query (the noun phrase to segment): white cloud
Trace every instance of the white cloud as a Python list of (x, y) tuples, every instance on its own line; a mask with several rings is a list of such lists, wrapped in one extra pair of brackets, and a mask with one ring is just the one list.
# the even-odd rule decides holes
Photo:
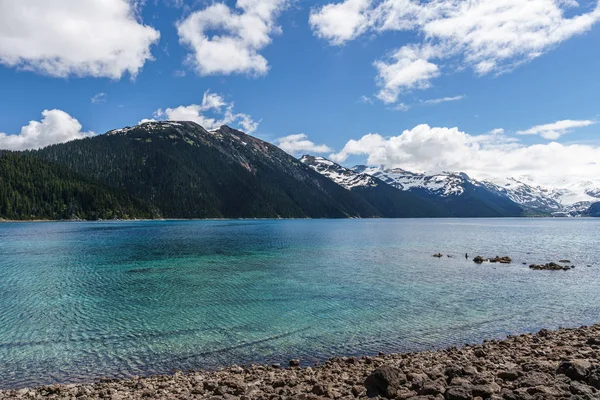
[[(430, 1), (408, 0), (376, 0), (366, 1), (347, 0), (327, 5), (312, 10), (310, 21), (316, 35), (326, 39), (333, 45), (339, 45), (370, 31), (376, 34), (388, 31), (412, 31), (420, 37), (420, 42), (404, 46), (392, 53), (391, 59), (375, 61), (381, 90), (378, 96), (385, 102), (395, 101), (400, 92), (411, 89), (425, 89), (431, 86), (430, 80), (441, 74), (438, 60), (446, 60), (445, 67), (450, 73), (468, 66), (478, 75), (507, 72), (542, 55), (560, 43), (576, 35), (584, 33), (600, 20), (600, 3), (596, 2), (592, 9), (580, 10), (574, 0), (438, 0)], [(338, 15), (350, 15), (344, 23), (336, 21)], [(417, 55), (407, 54), (407, 48), (417, 53), (428, 53)], [(564, 16), (567, 9), (570, 16)]]
[(392, 108), (397, 111), (401, 111), (405, 112), (411, 109), (411, 106), (407, 104), (403, 103), (398, 103)]
[(526, 130), (518, 131), (517, 134), (524, 135), (538, 135), (549, 140), (555, 140), (559, 138), (563, 135), (572, 132), (573, 129), (592, 125), (597, 122), (590, 120), (561, 120), (553, 123), (538, 125)]
[(463, 99), (467, 96), (463, 95), (457, 95), (459, 96), (447, 97), (439, 98), (426, 100), (422, 101), (422, 104), (427, 105), (434, 105), (446, 102), (449, 102), (458, 101)]
[(242, 73), (254, 75), (265, 75), (269, 68), (268, 61), (258, 52), (272, 42), (271, 36), (282, 31), (276, 24), (276, 19), (287, 4), (289, 0), (238, 0), (236, 6), (241, 12), (232, 11), (228, 6), (222, 3), (216, 3), (202, 10), (196, 11), (177, 24), (177, 29), (181, 43), (191, 48), (192, 52), (188, 56), (188, 62), (192, 64), (200, 75), (206, 75)]
[(318, 145), (309, 140), (306, 134), (301, 133), (297, 134), (290, 135), (276, 139), (275, 144), (283, 150), (287, 152), (292, 155), (302, 153), (324, 153), (332, 151), (332, 149), (325, 145)]
[(440, 74), (438, 66), (428, 61), (428, 56), (427, 52), (412, 46), (404, 46), (391, 55), (388, 62), (380, 61), (376, 61), (374, 64), (378, 72), (378, 85), (382, 88), (376, 96), (385, 103), (393, 103), (397, 101), (399, 95), (403, 92), (413, 89), (425, 89), (431, 86), (430, 80), (439, 76)]
[(241, 127), (246, 133), (253, 133), (258, 127), (260, 121), (255, 121), (247, 114), (234, 112), (234, 102), (228, 102), (220, 95), (207, 90), (204, 94), (201, 104), (193, 104), (186, 106), (180, 106), (175, 108), (159, 109), (154, 114), (154, 119), (145, 119), (139, 123), (165, 119), (175, 121), (190, 121), (195, 122), (208, 130), (216, 129), (223, 125), (232, 125)]
[(329, 41), (333, 44), (340, 45), (347, 41), (355, 38), (364, 32), (367, 28), (369, 20), (366, 13), (373, 0), (347, 0), (342, 3), (326, 5), (319, 9), (315, 9), (311, 12), (309, 20), (311, 26), (318, 36)]
[(600, 177), (600, 146), (576, 144), (562, 144), (555, 142), (525, 146), (516, 139), (507, 137), (501, 133), (480, 135), (470, 135), (456, 128), (438, 127), (431, 127), (427, 125), (418, 125), (412, 129), (406, 130), (397, 136), (385, 137), (379, 134), (368, 134), (357, 140), (350, 140), (340, 152), (330, 155), (331, 160), (343, 162), (351, 155), (366, 155), (368, 165), (383, 165), (390, 168), (398, 167), (417, 172), (461, 171), (480, 179), (493, 177), (528, 176), (534, 181), (545, 185), (558, 186), (565, 181), (575, 181)]
[(0, 149), (17, 150), (36, 149), (50, 145), (93, 136), (96, 134), (94, 132), (82, 132), (82, 126), (79, 121), (63, 111), (54, 109), (55, 110), (45, 110), (41, 113), (43, 117), (41, 121), (30, 121), (28, 125), (22, 127), (20, 133), (11, 135), (4, 133), (0, 133)]
[(495, 128), (490, 131), (489, 134), (494, 135), (500, 135), (505, 133), (505, 130), (502, 128)]
[(161, 36), (158, 31), (137, 21), (134, 8), (128, 0), (59, 0), (55, 1), (41, 0), (0, 0), (0, 63), (11, 67), (15, 67), (57, 77), (80, 76), (105, 77), (119, 79), (126, 73), (136, 77), (146, 61), (152, 59), (150, 48)]
[(107, 99), (107, 97), (106, 93), (97, 93), (97, 94), (93, 96), (90, 100), (92, 104), (106, 103)]

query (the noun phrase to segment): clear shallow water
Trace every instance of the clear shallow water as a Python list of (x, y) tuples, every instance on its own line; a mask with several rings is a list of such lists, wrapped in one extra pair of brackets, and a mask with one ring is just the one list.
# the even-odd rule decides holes
[[(293, 357), (309, 363), (334, 355), (350, 355), (441, 347), (548, 327), (573, 326), (600, 322), (600, 219), (557, 220), (545, 219), (425, 219), (417, 220), (187, 221), (79, 223), (0, 223), (0, 389), (61, 382), (84, 382), (105, 376), (123, 377), (255, 362), (284, 362)], [(578, 268), (567, 272), (530, 271), (523, 263), (558, 261), (568, 257)], [(479, 266), (463, 258), (466, 251), (471, 256), (509, 255), (514, 259), (510, 266), (487, 264)], [(438, 251), (455, 257), (432, 258)]]

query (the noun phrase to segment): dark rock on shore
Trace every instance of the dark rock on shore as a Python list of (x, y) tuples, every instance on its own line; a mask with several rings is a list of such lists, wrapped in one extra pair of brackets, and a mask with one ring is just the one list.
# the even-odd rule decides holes
[(236, 366), (212, 372), (177, 373), (171, 376), (136, 377), (128, 380), (104, 380), (98, 383), (81, 385), (54, 385), (31, 389), (0, 391), (0, 400), (47, 399), (91, 400), (96, 399), (121, 400), (161, 399), (174, 400), (201, 399), (280, 400), (287, 399), (312, 400), (335, 399), (341, 400), (379, 398), (422, 400), (535, 400), (568, 399), (587, 400), (600, 399), (600, 325), (575, 329), (542, 330), (536, 334), (510, 336), (505, 340), (490, 340), (478, 345), (467, 345), (462, 348), (453, 347), (443, 350), (404, 354), (332, 358), (322, 365), (299, 369), (297, 360), (290, 361), (291, 368), (258, 365), (243, 367)]
[(441, 258), (444, 256), (440, 253), (436, 253), (438, 254), (434, 254), (433, 257), (440, 258)]

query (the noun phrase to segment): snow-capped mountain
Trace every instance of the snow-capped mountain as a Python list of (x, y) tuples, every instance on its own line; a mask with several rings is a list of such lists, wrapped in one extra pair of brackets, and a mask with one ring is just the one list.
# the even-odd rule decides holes
[[(555, 216), (583, 216), (587, 215), (589, 207), (596, 202), (600, 202), (600, 181), (588, 181), (566, 182), (559, 187), (555, 188), (533, 184), (531, 178), (527, 177), (521, 179), (509, 178), (503, 180), (495, 179), (491, 182), (485, 182), (490, 184), (499, 186), (504, 193), (518, 203), (523, 205), (528, 208), (548, 212)], [(524, 183), (528, 181), (531, 183)]]
[(559, 188), (555, 189), (555, 199), (564, 205), (570, 205), (583, 202), (595, 202), (600, 201), (600, 179), (598, 180), (589, 180), (573, 182), (566, 182), (561, 184)]
[[(423, 209), (428, 208), (440, 216), (469, 217), (485, 217), (518, 216), (522, 214), (523, 209), (511, 200), (486, 188), (478, 182), (461, 173), (444, 173), (430, 176), (410, 172), (399, 169), (389, 170), (360, 166), (350, 169), (344, 167), (322, 157), (304, 156), (300, 160), (311, 168), (349, 190), (359, 193), (373, 204), (377, 204), (380, 209), (394, 209), (395, 214), (403, 212), (398, 204), (410, 205), (411, 209)], [(432, 215), (432, 211), (428, 211), (425, 215)]]
[(300, 161), (308, 166), (315, 171), (329, 178), (339, 185), (349, 190), (358, 187), (373, 187), (377, 186), (377, 183), (371, 175), (364, 173), (358, 173), (350, 169), (346, 168), (327, 159), (322, 157), (307, 155), (300, 157)]
[(380, 212), (381, 216), (389, 218), (410, 217), (447, 217), (452, 216), (445, 208), (427, 199), (410, 192), (399, 190), (375, 177), (365, 173), (356, 172), (322, 157), (306, 155), (299, 159), (312, 170), (328, 178), (342, 187), (371, 204)]
[(491, 190), (495, 190), (509, 198), (515, 202), (527, 208), (547, 212), (558, 212), (562, 211), (563, 205), (557, 199), (557, 194), (555, 190), (541, 186), (534, 186), (523, 182), (514, 178), (506, 178), (504, 179), (495, 179), (492, 181), (483, 181), (482, 183)]
[(382, 167), (369, 167), (361, 165), (351, 168), (356, 172), (372, 175), (401, 190), (422, 190), (441, 197), (460, 196), (464, 194), (467, 186), (486, 189), (491, 192), (508, 199), (530, 211), (546, 213), (556, 216), (578, 216), (587, 215), (588, 210), (593, 203), (600, 201), (600, 181), (583, 181), (572, 183), (566, 183), (562, 188), (553, 188), (535, 184), (527, 176), (521, 179), (511, 178), (497, 178), (481, 181), (474, 179), (463, 173), (444, 172), (430, 175), (410, 172), (399, 168), (391, 169), (386, 169)]
[(376, 177), (389, 184), (399, 189), (407, 191), (413, 189), (422, 189), (434, 194), (442, 197), (455, 196), (460, 196), (465, 192), (464, 183), (468, 182), (477, 186), (482, 186), (479, 182), (473, 180), (467, 175), (463, 173), (452, 173), (448, 172), (432, 175), (428, 175), (410, 172), (399, 168), (393, 169), (385, 169), (381, 167), (369, 167), (361, 165), (352, 168), (354, 172), (366, 174)]

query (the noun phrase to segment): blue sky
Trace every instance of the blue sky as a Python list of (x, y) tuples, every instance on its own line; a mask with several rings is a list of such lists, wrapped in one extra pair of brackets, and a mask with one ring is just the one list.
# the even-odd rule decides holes
[[(293, 155), (316, 150), (344, 164), (363, 162), (423, 170), (462, 169), (478, 175), (510, 173), (536, 176), (536, 180), (551, 184), (550, 176), (571, 168), (570, 175), (592, 178), (597, 176), (600, 107), (600, 9), (595, 1), (549, 0), (477, 0), (469, 6), (455, 0), (439, 0), (429, 3), (412, 0), (354, 0), (336, 1), (246, 0), (215, 2), (176, 0), (151, 0), (133, 3), (126, 0), (90, 1), (89, 9), (75, 0), (24, 0), (16, 4), (0, 1), (0, 105), (0, 148), (22, 148), (102, 133), (147, 119), (181, 118), (196, 113), (200, 121), (218, 122), (224, 120), (263, 139), (280, 144)], [(546, 158), (558, 151), (565, 160), (557, 170), (550, 163), (537, 167), (517, 161), (518, 157)], [(477, 151), (514, 161), (504, 166), (500, 160), (494, 165), (469, 161)], [(61, 18), (48, 22), (22, 11), (30, 7), (45, 15), (51, 11)], [(54, 123), (42, 121), (44, 110), (62, 110)], [(234, 40), (234, 47), (215, 42), (213, 35)], [(567, 163), (581, 153), (588, 157), (575, 167)], [(31, 135), (28, 141), (8, 141), (13, 135)], [(439, 15), (431, 17), (431, 3), (437, 3)], [(402, 16), (394, 6), (402, 3)], [(424, 124), (431, 129), (414, 129)]]

